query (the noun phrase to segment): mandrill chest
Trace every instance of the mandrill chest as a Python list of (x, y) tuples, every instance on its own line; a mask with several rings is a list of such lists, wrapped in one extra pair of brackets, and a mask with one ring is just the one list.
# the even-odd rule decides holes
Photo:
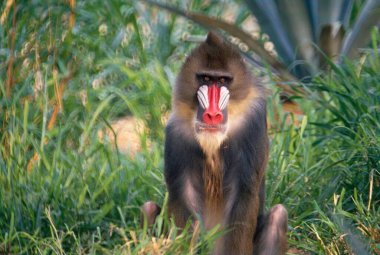
[[(224, 184), (224, 169), (225, 165), (221, 159), (221, 156), (217, 151), (213, 154), (204, 154), (204, 159), (198, 167), (199, 175), (195, 178), (188, 178), (184, 188), (184, 200), (188, 202), (188, 206), (194, 215), (200, 215), (206, 229), (210, 229), (220, 223), (221, 225), (226, 206), (225, 202), (228, 195), (225, 191)], [(208, 138), (212, 140), (212, 137)]]

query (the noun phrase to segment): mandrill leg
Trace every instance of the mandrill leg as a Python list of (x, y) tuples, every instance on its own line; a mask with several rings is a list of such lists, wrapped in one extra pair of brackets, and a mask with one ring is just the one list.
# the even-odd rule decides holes
[(145, 202), (141, 208), (141, 225), (143, 225), (145, 221), (146, 220), (148, 227), (150, 227), (155, 223), (156, 217), (160, 214), (161, 210), (160, 206), (158, 206), (155, 202), (151, 201), (147, 201), (149, 202)]
[(271, 211), (266, 215), (259, 218), (257, 232), (254, 241), (254, 255), (274, 255), (285, 254), (287, 249), (287, 237), (286, 239), (287, 227), (288, 215), (287, 211), (283, 205), (277, 204), (271, 208)]
[[(286, 253), (287, 247), (287, 239), (286, 235), (287, 233), (288, 215), (287, 211), (283, 205), (277, 204), (271, 208), (270, 212), (264, 216), (259, 216), (258, 223), (253, 245), (254, 247), (254, 251), (253, 255), (282, 255)], [(156, 217), (161, 213), (161, 208), (155, 203), (151, 201), (147, 201), (141, 208), (141, 223), (143, 226), (145, 219), (149, 228), (155, 223)]]

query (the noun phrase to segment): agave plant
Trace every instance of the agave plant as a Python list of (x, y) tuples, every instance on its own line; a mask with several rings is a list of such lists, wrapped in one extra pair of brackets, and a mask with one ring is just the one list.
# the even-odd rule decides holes
[(359, 1), (349, 0), (336, 0), (332, 1), (324, 0), (319, 1), (307, 0), (290, 0), (286, 1), (272, 0), (245, 0), (247, 6), (258, 22), (262, 31), (267, 34), (274, 45), (277, 53), (277, 57), (267, 51), (259, 40), (243, 30), (238, 26), (219, 19), (202, 14), (182, 10), (170, 5), (149, 0), (144, 1), (190, 19), (211, 30), (223, 31), (232, 36), (237, 38), (246, 45), (252, 53), (246, 56), (256, 63), (269, 65), (282, 80), (304, 79), (315, 75), (326, 67), (326, 59), (332, 59), (337, 62), (344, 58), (356, 58), (359, 54), (359, 49), (368, 45), (371, 38), (371, 30), (380, 25), (380, 0)]

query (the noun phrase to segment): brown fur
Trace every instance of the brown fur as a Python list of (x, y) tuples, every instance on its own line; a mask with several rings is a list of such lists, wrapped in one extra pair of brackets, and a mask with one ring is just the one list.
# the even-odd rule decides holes
[(224, 204), (223, 189), (222, 183), (223, 181), (223, 176), (220, 165), (221, 163), (218, 155), (216, 153), (206, 160), (203, 173), (204, 182), (205, 202), (205, 213), (206, 211), (205, 220), (205, 225), (208, 230), (222, 220), (223, 209), (222, 205)]

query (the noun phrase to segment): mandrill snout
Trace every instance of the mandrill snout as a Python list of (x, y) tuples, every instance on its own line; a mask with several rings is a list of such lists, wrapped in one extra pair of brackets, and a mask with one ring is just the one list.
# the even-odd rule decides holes
[(211, 107), (210, 108), (206, 110), (203, 114), (202, 119), (203, 117), (203, 122), (209, 125), (217, 125), (222, 123), (223, 121), (223, 115), (221, 111), (217, 109), (210, 109)]

